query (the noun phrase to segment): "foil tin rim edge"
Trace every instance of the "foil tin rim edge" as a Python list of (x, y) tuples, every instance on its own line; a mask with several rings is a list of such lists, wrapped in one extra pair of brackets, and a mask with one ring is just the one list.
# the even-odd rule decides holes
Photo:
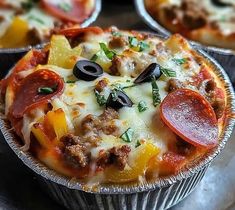
[[(138, 14), (146, 24), (154, 30), (157, 31), (166, 36), (169, 37), (172, 33), (151, 17), (151, 15), (146, 11), (144, 3), (144, 0), (134, 0), (136, 10)], [(216, 52), (222, 55), (234, 55), (235, 57), (235, 51), (228, 49), (216, 47), (210, 46), (206, 46), (199, 43), (198, 42), (190, 41), (193, 46), (198, 47), (202, 49), (211, 51)]]
[[(84, 185), (73, 179), (69, 179), (50, 169), (36, 159), (28, 152), (22, 152), (20, 149), (20, 144), (15, 140), (16, 136), (4, 119), (0, 118), (0, 128), (8, 144), (15, 153), (23, 162), (27, 166), (36, 173), (44, 178), (48, 180), (64, 186), (70, 189), (81, 190), (87, 192), (101, 194), (118, 194), (122, 193), (129, 194), (153, 190), (157, 188), (161, 188), (169, 186), (177, 182), (194, 175), (208, 165), (220, 152), (224, 147), (232, 132), (235, 122), (235, 118), (230, 118), (226, 121), (225, 126), (224, 132), (221, 138), (219, 145), (212, 150), (202, 158), (193, 165), (183, 170), (177, 174), (165, 178), (161, 178), (153, 182), (149, 183), (129, 185), (124, 186), (116, 185), (101, 185), (98, 189), (94, 190), (88, 188), (84, 188)], [(205, 52), (202, 50), (192, 46), (198, 53), (215, 66), (215, 71), (218, 76), (223, 81), (228, 98), (227, 107), (230, 114), (235, 112), (235, 97), (232, 85), (227, 75), (221, 65)], [(155, 35), (161, 38), (163, 37), (156, 34)]]
[[(3, 54), (21, 53), (26, 52), (32, 49), (33, 48), (39, 49), (45, 46), (47, 44), (45, 43), (41, 44), (38, 44), (34, 46), (30, 46), (18, 48), (0, 48), (0, 55)], [(101, 10), (102, 4), (102, 0), (95, 0), (95, 6), (93, 11), (91, 15), (80, 25), (82, 28), (91, 25), (97, 18)]]

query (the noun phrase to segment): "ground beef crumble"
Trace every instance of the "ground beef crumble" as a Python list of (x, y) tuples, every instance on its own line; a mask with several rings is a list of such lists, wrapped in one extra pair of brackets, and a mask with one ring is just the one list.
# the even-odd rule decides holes
[(85, 167), (89, 165), (91, 161), (95, 161), (98, 167), (103, 168), (107, 165), (113, 164), (121, 170), (123, 170), (126, 164), (129, 152), (130, 152), (130, 147), (125, 145), (118, 147), (114, 147), (108, 150), (105, 150), (101, 152), (96, 160), (92, 160), (90, 150), (99, 146), (100, 142), (100, 134), (103, 133), (107, 135), (120, 136), (119, 129), (112, 121), (119, 118), (118, 112), (111, 108), (107, 108), (100, 116), (91, 115), (87, 115), (81, 122), (81, 126), (82, 136), (76, 136), (72, 134), (67, 134), (60, 139), (62, 143), (61, 150), (64, 156), (66, 162), (70, 165), (75, 168), (81, 168)]
[(128, 41), (127, 41), (126, 37), (122, 36), (113, 36), (111, 40), (109, 42), (109, 48), (114, 49), (118, 48), (122, 48), (128, 45)]
[(169, 80), (168, 80), (166, 88), (166, 91), (169, 92), (169, 93), (181, 88), (184, 88), (185, 87), (184, 83), (177, 79), (171, 79)]
[(125, 167), (127, 162), (129, 153), (130, 153), (131, 149), (128, 145), (122, 145), (124, 146), (114, 147), (106, 151), (104, 151), (100, 152), (99, 156), (97, 160), (97, 166), (101, 168), (105, 168), (108, 165), (112, 164), (116, 166), (119, 170), (124, 170)]
[(112, 60), (112, 64), (109, 69), (110, 69), (111, 74), (116, 76), (120, 76), (120, 74), (119, 70), (121, 65), (122, 59), (122, 57), (118, 56), (114, 56), (114, 58)]
[(101, 80), (96, 84), (95, 88), (98, 92), (102, 92), (103, 91), (106, 86), (107, 88), (108, 82), (109, 81), (105, 78)]
[(215, 81), (213, 80), (215, 79), (207, 79), (209, 80), (204, 80), (199, 86), (199, 91), (209, 102), (214, 110), (215, 113), (217, 118), (218, 119), (222, 117), (224, 112), (225, 106), (225, 101), (222, 99), (217, 97), (217, 91), (216, 93), (217, 86)]
[(90, 154), (88, 149), (80, 137), (76, 136), (75, 136), (72, 134), (67, 134), (61, 138), (61, 142), (63, 143), (63, 149), (64, 157), (67, 163), (72, 166), (76, 168), (82, 167), (86, 167), (89, 163), (90, 158)]
[(99, 116), (91, 115), (91, 114), (86, 116), (82, 121), (81, 125), (81, 129), (84, 135), (87, 133), (92, 132), (96, 134), (97, 135), (99, 135), (99, 132), (103, 132), (105, 134), (110, 135), (119, 136), (119, 128), (114, 124), (113, 120), (118, 119), (119, 117), (118, 112), (115, 110), (111, 108), (108, 108), (104, 110), (104, 112)]
[(163, 10), (166, 18), (171, 21), (175, 19), (179, 19), (184, 27), (190, 29), (190, 30), (197, 29), (206, 25), (207, 23), (207, 12), (197, 1), (191, 0), (183, 0), (180, 6), (173, 5), (164, 7)]

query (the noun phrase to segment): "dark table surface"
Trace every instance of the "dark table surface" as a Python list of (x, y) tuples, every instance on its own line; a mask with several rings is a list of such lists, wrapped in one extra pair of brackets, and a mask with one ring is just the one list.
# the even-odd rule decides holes
[[(63, 210), (65, 209), (57, 204), (46, 195), (38, 185), (34, 174), (18, 159), (5, 142), (2, 136), (0, 136), (0, 210)], [(204, 209), (211, 210), (235, 210), (235, 178), (234, 174), (235, 168), (235, 133), (234, 133), (228, 144), (220, 156), (217, 158), (209, 169), (201, 183), (191, 195), (179, 204), (172, 208), (172, 210), (200, 210)], [(125, 1), (110, 1), (106, 0), (103, 4), (103, 8), (98, 20), (92, 25), (98, 25), (104, 27), (108, 27), (111, 25), (115, 25), (121, 28), (127, 29), (150, 30), (137, 15), (133, 4), (124, 4)]]

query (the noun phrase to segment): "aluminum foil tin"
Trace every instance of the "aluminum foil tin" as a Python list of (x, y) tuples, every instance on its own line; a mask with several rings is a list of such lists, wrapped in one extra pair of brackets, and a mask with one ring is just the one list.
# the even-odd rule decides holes
[[(0, 78), (3, 78), (7, 74), (9, 69), (21, 58), (23, 57), (23, 55), (31, 49), (34, 48), (39, 48), (43, 47), (43, 43), (42, 45), (38, 45), (33, 47), (31, 46), (20, 48), (12, 48), (6, 49), (0, 48)], [(101, 10), (101, 0), (95, 0), (95, 8), (93, 12), (90, 17), (85, 20), (81, 25), (81, 27), (86, 27), (93, 23), (97, 18)]]
[[(232, 50), (215, 47), (202, 45), (196, 42), (191, 41), (191, 44), (197, 48), (205, 50), (205, 51), (216, 59), (221, 64), (228, 74), (229, 77), (232, 82), (234, 87), (235, 87), (235, 51)], [(142, 0), (135, 0), (135, 6), (138, 14), (146, 24), (154, 30), (161, 34), (165, 36), (170, 36), (171, 32), (169, 31), (156, 21), (151, 16), (146, 10), (144, 2), (146, 1)]]
[(145, 191), (137, 193), (133, 193), (129, 194), (123, 193), (112, 194), (112, 191), (108, 194), (103, 194), (89, 193), (81, 191), (76, 190), (72, 190), (62, 185), (60, 185), (39, 177), (39, 182), (41, 186), (47, 193), (50, 196), (59, 203), (66, 207), (67, 209), (74, 210), (86, 209), (93, 210), (102, 210), (106, 209), (115, 210), (156, 210), (160, 210), (167, 209), (174, 205), (183, 199), (194, 190), (197, 185), (203, 177), (206, 171), (207, 167), (205, 167), (193, 176), (187, 178), (172, 184), (172, 185), (166, 187), (156, 188), (155, 190)]
[(156, 209), (160, 210), (169, 208), (177, 203), (188, 195), (195, 188), (202, 178), (211, 162), (220, 152), (224, 147), (232, 132), (235, 121), (234, 117), (235, 109), (235, 97), (231, 83), (227, 75), (221, 66), (216, 61), (201, 50), (197, 50), (207, 61), (215, 65), (215, 72), (224, 84), (228, 96), (226, 109), (228, 118), (226, 120), (224, 129), (220, 137), (220, 143), (200, 159), (195, 161), (189, 166), (178, 173), (165, 178), (161, 178), (153, 182), (145, 183), (140, 183), (124, 185), (101, 185), (95, 188), (91, 188), (85, 187), (82, 183), (77, 180), (67, 178), (48, 168), (34, 157), (28, 152), (22, 152), (20, 148), (21, 147), (19, 139), (11, 128), (10, 124), (4, 118), (4, 114), (0, 119), (0, 127), (5, 139), (11, 148), (15, 153), (23, 162), (27, 166), (36, 173), (40, 184), (43, 190), (44, 190), (59, 203), (72, 210), (85, 209), (110, 209), (115, 210), (126, 209)]

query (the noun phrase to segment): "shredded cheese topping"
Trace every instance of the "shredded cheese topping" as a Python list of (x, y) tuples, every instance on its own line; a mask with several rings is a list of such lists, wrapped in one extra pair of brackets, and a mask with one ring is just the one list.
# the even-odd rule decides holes
[[(44, 107), (24, 114), (22, 132), (27, 148), (30, 143), (30, 130), (37, 138), (41, 146), (37, 155), (39, 159), (52, 168), (68, 176), (76, 176), (64, 166), (64, 162), (54, 157), (54, 148), (46, 143), (35, 124), (42, 123), (45, 118), (50, 122), (55, 130), (57, 140), (51, 140), (53, 146), (54, 141), (58, 143), (65, 132), (78, 136), (86, 140), (85, 144), (91, 158), (89, 181), (98, 179), (100, 183), (106, 181), (116, 182), (116, 178), (104, 171), (97, 173), (94, 161), (100, 158), (101, 154), (110, 150), (115, 147), (127, 146), (130, 150), (123, 173), (119, 174), (121, 182), (131, 181), (140, 178), (146, 172), (149, 159), (144, 159), (137, 165), (136, 161), (142, 151), (153, 155), (147, 158), (155, 157), (159, 161), (164, 160), (164, 155), (176, 146), (177, 136), (160, 118), (160, 102), (169, 94), (169, 84), (172, 79), (182, 84), (185, 88), (200, 92), (199, 88), (195, 83), (195, 79), (203, 68), (212, 71), (210, 66), (197, 56), (183, 37), (179, 35), (174, 35), (165, 41), (152, 36), (144, 36), (126, 31), (120, 31), (114, 28), (97, 35), (91, 32), (84, 35), (83, 40), (76, 47), (70, 48), (64, 36), (53, 36), (49, 56), (50, 64), (40, 65), (33, 69), (20, 73), (22, 77), (27, 77), (27, 72), (31, 73), (45, 69), (55, 72), (64, 80), (64, 90), (62, 94), (54, 98), (50, 102), (52, 109), (47, 114)], [(86, 127), (82, 125), (87, 116), (99, 117), (105, 111), (108, 97), (117, 90), (124, 92), (134, 104), (130, 107), (123, 107), (117, 110), (118, 116), (112, 119), (102, 121), (102, 125), (96, 125), (114, 129), (107, 132), (103, 130), (97, 131), (95, 127), (88, 132)], [(79, 60), (93, 60), (102, 67), (104, 71), (103, 75), (92, 81), (85, 81), (75, 77), (71, 63), (75, 64)], [(161, 67), (161, 76), (155, 80), (136, 85), (134, 81), (151, 63), (158, 63)], [(64, 115), (65, 123), (53, 121), (53, 117), (59, 111), (58, 118), (62, 120)], [(125, 175), (125, 171), (136, 169), (131, 172), (132, 176)], [(97, 86), (102, 82), (106, 84), (98, 91)], [(222, 87), (218, 79), (214, 78), (218, 88)], [(10, 89), (5, 98), (12, 97)], [(59, 54), (65, 56), (63, 62), (60, 56), (56, 59)], [(9, 108), (12, 101), (7, 99)], [(78, 52), (75, 57), (73, 49)], [(154, 172), (156, 177), (158, 173), (158, 169)], [(201, 155), (199, 151), (195, 156)], [(59, 129), (55, 126), (63, 126)]]

